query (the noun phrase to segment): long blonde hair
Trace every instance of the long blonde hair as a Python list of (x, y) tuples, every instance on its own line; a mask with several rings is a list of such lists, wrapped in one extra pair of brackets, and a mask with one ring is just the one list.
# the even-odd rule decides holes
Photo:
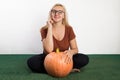
[[(63, 7), (65, 6), (59, 3), (58, 3), (54, 5), (51, 9), (49, 13), (49, 18), (51, 15), (51, 11), (54, 7), (59, 6), (61, 6), (64, 10), (64, 18), (62, 23), (66, 26), (70, 26), (68, 22), (68, 19), (66, 9), (67, 8)], [(41, 29), (46, 29), (47, 27), (47, 25), (46, 25)]]

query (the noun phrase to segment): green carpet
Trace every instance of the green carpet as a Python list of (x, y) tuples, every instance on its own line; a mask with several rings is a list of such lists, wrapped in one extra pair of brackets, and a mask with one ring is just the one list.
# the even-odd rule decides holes
[(26, 55), (20, 54), (22, 55), (0, 55), (0, 80), (120, 80), (120, 55), (117, 54), (113, 55), (88, 55), (90, 59), (90, 60), (89, 64), (85, 67), (81, 69), (81, 72), (77, 73), (72, 73), (67, 76), (63, 78), (57, 78), (50, 76), (46, 74), (32, 73), (29, 69), (26, 64), (27, 59), (33, 55)]

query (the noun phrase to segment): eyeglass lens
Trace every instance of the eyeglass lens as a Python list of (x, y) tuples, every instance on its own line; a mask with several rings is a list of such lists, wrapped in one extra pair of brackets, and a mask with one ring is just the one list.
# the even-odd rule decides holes
[(59, 14), (65, 13), (61, 10), (52, 10), (50, 11), (54, 14), (58, 13)]

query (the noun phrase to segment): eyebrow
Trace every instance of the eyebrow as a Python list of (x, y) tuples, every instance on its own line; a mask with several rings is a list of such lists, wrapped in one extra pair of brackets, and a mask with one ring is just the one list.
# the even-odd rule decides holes
[(64, 11), (65, 10), (61, 10), (51, 9), (52, 10), (60, 11)]

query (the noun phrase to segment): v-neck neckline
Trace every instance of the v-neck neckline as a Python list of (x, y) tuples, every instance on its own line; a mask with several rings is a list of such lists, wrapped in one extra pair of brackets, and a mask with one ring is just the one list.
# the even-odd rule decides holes
[(54, 39), (60, 42), (64, 40), (66, 33), (66, 25), (65, 28), (64, 37), (60, 40), (56, 39), (54, 35), (53, 36)]

